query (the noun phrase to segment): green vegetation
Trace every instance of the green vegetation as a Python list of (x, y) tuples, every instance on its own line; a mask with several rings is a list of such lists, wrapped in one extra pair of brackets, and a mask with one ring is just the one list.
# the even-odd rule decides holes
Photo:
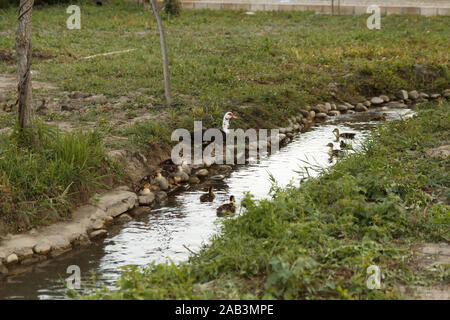
[[(166, 126), (169, 131), (181, 124), (191, 130), (194, 120), (202, 120), (206, 127), (218, 127), (225, 111), (233, 110), (240, 118), (232, 124), (241, 128), (286, 125), (285, 119), (307, 104), (329, 101), (360, 102), (364, 97), (395, 92), (400, 89), (419, 89), (429, 92), (441, 92), (449, 82), (449, 46), (450, 17), (382, 16), (382, 30), (369, 30), (366, 26), (367, 16), (339, 16), (317, 15), (312, 12), (258, 12), (251, 16), (239, 11), (184, 10), (179, 17), (162, 16), (166, 32), (174, 105), (168, 109), (165, 105), (162, 66), (158, 31), (152, 12), (136, 4), (117, 1), (101, 7), (81, 1), (81, 30), (66, 29), (66, 5), (37, 7), (33, 15), (33, 49), (42, 56), (33, 60), (33, 69), (40, 73), (32, 79), (53, 83), (62, 91), (78, 91), (94, 94), (105, 94), (110, 111), (101, 111), (102, 103), (91, 107), (90, 112), (72, 113), (51, 112), (43, 118), (54, 121), (70, 121), (73, 125), (87, 126), (89, 121), (102, 121), (111, 128), (110, 135), (122, 136), (129, 131), (121, 129), (132, 119), (147, 115)], [(16, 20), (16, 9), (0, 10), (0, 48), (13, 51)], [(0, 73), (13, 73), (17, 69), (13, 62), (0, 59)], [(86, 60), (80, 57), (128, 49), (137, 49), (126, 53), (104, 56)], [(37, 89), (34, 97), (58, 97), (60, 92)], [(116, 105), (111, 101), (126, 95), (131, 101)], [(149, 131), (148, 140), (157, 140)]]
[[(221, 234), (214, 237), (211, 244), (184, 263), (152, 265), (143, 269), (132, 266), (126, 269), (117, 284), (118, 290), (99, 290), (89, 298), (116, 299), (291, 299), (366, 299), (399, 298), (399, 293), (394, 289), (395, 284), (419, 284), (448, 283), (450, 276), (448, 265), (434, 272), (419, 269), (412, 261), (413, 250), (424, 241), (450, 241), (450, 179), (449, 172), (450, 158), (431, 158), (426, 153), (427, 149), (450, 143), (450, 103), (420, 106), (417, 117), (380, 126), (364, 144), (362, 150), (341, 160), (333, 167), (324, 171), (321, 177), (306, 180), (300, 188), (290, 187), (282, 190), (274, 186), (272, 199), (255, 202), (248, 195), (245, 201), (247, 209), (243, 215), (223, 221)], [(366, 286), (366, 268), (371, 265), (378, 265), (383, 273), (382, 290), (369, 290)]]
[(36, 151), (23, 147), (19, 140), (18, 130), (14, 131), (10, 136), (4, 135), (0, 136), (0, 232), (12, 232), (21, 231), (37, 225), (48, 223), (67, 216), (68, 210), (76, 203), (87, 198), (92, 191), (104, 186), (105, 178), (111, 179), (117, 171), (114, 164), (106, 158), (102, 141), (103, 137), (98, 131), (86, 133), (80, 132), (64, 133), (43, 125), (39, 125), (40, 150)]

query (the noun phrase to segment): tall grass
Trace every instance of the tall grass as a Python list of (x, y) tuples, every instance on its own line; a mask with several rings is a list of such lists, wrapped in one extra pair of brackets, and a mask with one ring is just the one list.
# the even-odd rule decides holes
[[(114, 173), (110, 163), (106, 158), (101, 135), (99, 131), (86, 132), (78, 131), (67, 133), (42, 125), (38, 125), (40, 144), (39, 152), (20, 146), (17, 130), (10, 135), (0, 135), (0, 170), (1, 184), (4, 190), (1, 200), (2, 209), (0, 213), (0, 218), (5, 217), (29, 216), (26, 220), (31, 224), (40, 223), (48, 217), (54, 218), (65, 212), (73, 204), (74, 200), (88, 194), (91, 189), (99, 187), (103, 176)], [(33, 217), (39, 220), (34, 221)]]

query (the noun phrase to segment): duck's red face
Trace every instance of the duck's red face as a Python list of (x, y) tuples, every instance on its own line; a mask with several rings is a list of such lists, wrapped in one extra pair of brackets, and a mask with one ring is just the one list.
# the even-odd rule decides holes
[(232, 112), (228, 112), (226, 115), (229, 117), (234, 118), (236, 118), (234, 114)]

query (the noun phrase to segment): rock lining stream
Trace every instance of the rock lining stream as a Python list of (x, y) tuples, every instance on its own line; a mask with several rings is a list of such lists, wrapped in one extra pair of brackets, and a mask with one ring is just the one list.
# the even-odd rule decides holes
[[(98, 285), (112, 286), (121, 273), (120, 267), (132, 264), (142, 266), (152, 262), (163, 262), (169, 257), (176, 262), (186, 260), (191, 251), (197, 251), (203, 244), (207, 244), (210, 237), (218, 231), (217, 217), (215, 210), (219, 205), (227, 201), (230, 194), (236, 195), (238, 205), (245, 192), (250, 192), (258, 199), (268, 198), (271, 186), (269, 173), (273, 174), (279, 186), (285, 186), (291, 182), (298, 186), (302, 177), (298, 172), (312, 165), (322, 167), (330, 166), (328, 151), (327, 143), (335, 139), (332, 130), (337, 127), (341, 131), (358, 132), (352, 146), (359, 146), (376, 122), (370, 121), (374, 115), (383, 112), (387, 113), (389, 121), (413, 114), (410, 109), (399, 109), (381, 110), (377, 108), (367, 112), (348, 114), (333, 117), (312, 127), (310, 131), (295, 136), (291, 143), (283, 147), (276, 153), (261, 159), (256, 163), (237, 167), (224, 180), (212, 182), (216, 190), (216, 198), (213, 203), (200, 203), (199, 198), (205, 191), (207, 185), (201, 184), (170, 198), (163, 207), (151, 210), (151, 213), (137, 216), (132, 220), (111, 227), (105, 239), (96, 241), (88, 247), (77, 248), (63, 255), (29, 266), (29, 272), (9, 275), (0, 281), (0, 299), (64, 299), (67, 292), (64, 281), (69, 275), (66, 271), (68, 266), (75, 265), (80, 267), (82, 279), (82, 286), (91, 280), (94, 273)], [(314, 177), (319, 173), (313, 168), (308, 173)]]

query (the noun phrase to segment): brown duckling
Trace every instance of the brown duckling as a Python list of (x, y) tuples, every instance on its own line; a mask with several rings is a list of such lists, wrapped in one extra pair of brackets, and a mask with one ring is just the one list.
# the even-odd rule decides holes
[(344, 155), (345, 154), (344, 151), (336, 149), (333, 149), (334, 147), (333, 143), (330, 143), (326, 146), (330, 147), (330, 148), (329, 152), (331, 157), (339, 157)]
[(341, 149), (345, 149), (349, 148), (349, 145), (342, 140), (340, 142), (340, 147)]
[(339, 141), (339, 137), (341, 137), (347, 139), (354, 139), (356, 133), (345, 132), (341, 133), (340, 133), (338, 128), (335, 128), (333, 131), (336, 137), (336, 141)]
[(235, 198), (232, 194), (230, 197), (230, 203), (228, 203), (224, 204), (217, 208), (217, 216), (222, 217), (229, 213), (235, 213), (236, 209), (235, 202)]
[(371, 119), (371, 121), (386, 121), (387, 117), (387, 114), (386, 113), (382, 113), (381, 115), (376, 116)]
[(164, 191), (168, 189), (169, 188), (169, 184), (166, 178), (162, 176), (161, 172), (161, 168), (158, 168), (156, 171), (157, 174), (155, 180), (158, 184), (160, 189)]
[(200, 196), (200, 201), (203, 202), (212, 202), (214, 200), (215, 196), (213, 186), (210, 186), (208, 190), (208, 193), (204, 194)]
[(151, 190), (150, 192), (150, 185), (149, 183), (145, 183), (142, 188), (139, 192), (139, 195), (146, 195), (150, 194)]

